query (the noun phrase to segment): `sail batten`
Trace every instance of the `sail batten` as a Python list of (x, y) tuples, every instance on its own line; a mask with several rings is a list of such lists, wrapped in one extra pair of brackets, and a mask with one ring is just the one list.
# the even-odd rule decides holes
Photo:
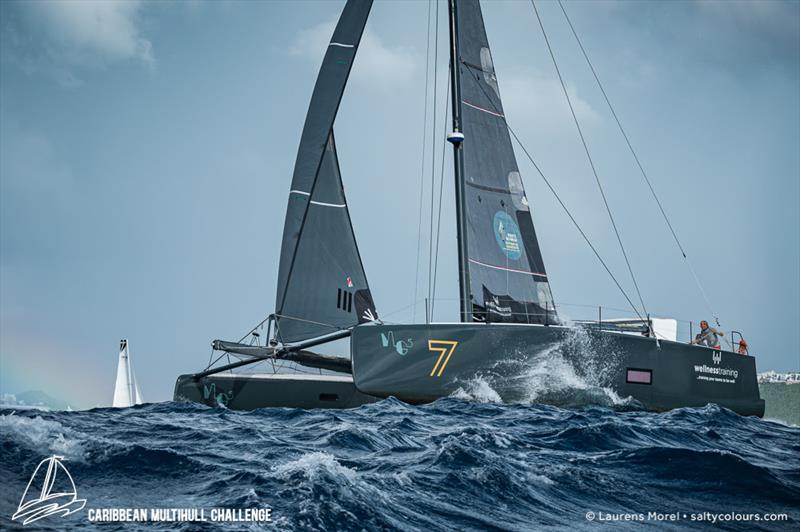
[[(289, 196), (281, 250), (275, 312), (277, 341), (292, 343), (334, 332), (377, 317), (354, 234), (343, 189), (333, 130), (335, 119), (371, 6), (371, 0), (349, 0), (344, 8), (326, 52), (311, 99), (299, 147)], [(349, 298), (349, 304), (342, 305), (342, 292)], [(338, 292), (339, 302), (333, 304)]]
[(458, 86), (459, 125), (464, 138), (459, 148), (463, 154), (463, 167), (460, 178), (463, 182), (462, 207), (464, 212), (467, 247), (462, 266), (467, 272), (469, 291), (467, 308), (473, 321), (528, 323), (554, 323), (556, 319), (550, 288), (522, 180), (507, 127), (497, 78), (478, 0), (453, 0), (458, 56), (455, 60), (459, 75), (454, 77)]

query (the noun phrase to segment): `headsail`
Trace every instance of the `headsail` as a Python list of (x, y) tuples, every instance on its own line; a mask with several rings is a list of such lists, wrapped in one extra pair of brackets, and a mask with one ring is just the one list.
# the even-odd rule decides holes
[(299, 147), (289, 197), (282, 244), (276, 302), (276, 335), (279, 342), (290, 343), (330, 333), (377, 317), (356, 243), (342, 185), (333, 132), (333, 126), (340, 102), (371, 6), (372, 0), (348, 0), (329, 44), (313, 93)]
[(115, 407), (129, 407), (134, 405), (143, 403), (143, 398), (132, 367), (129, 350), (128, 342), (125, 338), (120, 341), (120, 349), (118, 362), (117, 375), (112, 406)]
[(463, 205), (467, 242), (466, 256), (462, 268), (468, 272), (472, 321), (527, 323), (555, 323), (555, 310), (549, 284), (526, 196), (506, 124), (496, 75), (478, 0), (454, 0), (456, 32), (460, 89), (459, 109), (463, 136)]

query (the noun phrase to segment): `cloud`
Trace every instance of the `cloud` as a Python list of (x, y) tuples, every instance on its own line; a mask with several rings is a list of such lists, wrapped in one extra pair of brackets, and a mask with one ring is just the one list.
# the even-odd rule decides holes
[[(499, 79), (500, 89), (504, 104), (504, 109), (509, 122), (512, 127), (520, 128), (522, 124), (535, 123), (538, 130), (547, 131), (549, 136), (559, 135), (572, 136), (576, 135), (569, 109), (560, 84), (557, 78), (544, 76), (540, 73), (522, 68), (512, 68)], [(593, 128), (601, 122), (601, 117), (588, 102), (579, 96), (574, 85), (567, 81), (567, 90), (582, 128)]]
[(73, 217), (70, 213), (76, 192), (77, 181), (71, 169), (58, 155), (56, 148), (47, 136), (23, 128), (5, 113), (0, 113), (0, 187), (0, 246), (4, 265), (16, 264), (19, 260), (33, 256), (38, 258), (51, 257), (63, 243), (52, 237), (52, 223), (55, 218), (61, 224)]
[[(357, 54), (352, 75), (353, 82), (388, 87), (401, 83), (405, 83), (412, 79), (416, 67), (415, 55), (412, 49), (400, 46), (388, 46), (373, 32), (368, 27), (362, 37)], [(291, 55), (304, 57), (318, 64), (325, 52), (336, 25), (336, 20), (330, 20), (301, 31), (289, 49)]]
[(29, 2), (9, 2), (4, 7), (4, 23), (2, 29), (3, 60), (14, 63), (29, 74), (43, 72), (52, 76), (66, 86), (81, 83), (74, 72), (78, 69), (100, 68), (115, 62), (133, 60), (152, 67), (155, 63), (151, 42), (143, 34), (141, 27), (141, 13), (144, 3), (138, 0), (97, 1), (86, 0), (41, 0)]
[(698, 4), (700, 13), (707, 16), (722, 30), (728, 35), (726, 41), (746, 42), (751, 54), (761, 61), (784, 61), (795, 66), (800, 58), (800, 3), (774, 0), (716, 2), (707, 0), (703, 0)]
[[(796, 77), (800, 60), (800, 2), (775, 0), (700, 0), (695, 2), (619, 2), (611, 4), (617, 9), (612, 18), (625, 20), (639, 38), (646, 38), (651, 47), (670, 51), (678, 56), (674, 60), (695, 62), (702, 70), (709, 67), (720, 68), (744, 78), (750, 78), (757, 72), (776, 68), (784, 69)], [(608, 13), (602, 13), (603, 2), (591, 2), (586, 5), (595, 15), (609, 17)]]
[(723, 3), (717, 0), (699, 0), (698, 5), (700, 12), (725, 21), (749, 32), (759, 34), (788, 42), (796, 42), (800, 36), (800, 6), (795, 2), (790, 2), (774, 0), (731, 0)]

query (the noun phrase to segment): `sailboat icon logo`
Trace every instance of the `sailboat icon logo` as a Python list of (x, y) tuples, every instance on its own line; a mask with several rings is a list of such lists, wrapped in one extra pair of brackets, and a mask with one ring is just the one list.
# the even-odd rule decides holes
[(77, 492), (72, 477), (61, 461), (65, 458), (54, 455), (41, 461), (36, 468), (28, 484), (17, 509), (11, 520), (21, 520), (26, 525), (48, 516), (55, 515), (66, 516), (81, 510), (85, 506), (86, 500), (77, 498)]

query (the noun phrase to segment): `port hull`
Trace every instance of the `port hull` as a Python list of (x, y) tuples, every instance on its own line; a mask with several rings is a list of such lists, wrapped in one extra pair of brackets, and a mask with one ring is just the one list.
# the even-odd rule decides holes
[(310, 408), (350, 408), (381, 400), (376, 397), (366, 395), (356, 390), (350, 376), (315, 375), (309, 374), (245, 374), (223, 373), (195, 379), (193, 375), (181, 375), (177, 380), (174, 392), (174, 399), (191, 401), (213, 406), (223, 406), (236, 410), (250, 410), (267, 407)]
[(351, 339), (351, 353), (355, 386), (362, 393), (381, 397), (392, 396), (411, 403), (424, 403), (453, 394), (477, 376), (487, 381), (504, 402), (530, 401), (530, 387), (524, 376), (532, 366), (556, 356), (563, 357), (584, 381), (600, 387), (609, 387), (621, 397), (632, 397), (648, 410), (663, 411), (681, 407), (697, 407), (715, 403), (744, 415), (763, 416), (764, 402), (759, 395), (754, 358), (735, 353), (640, 336), (599, 330), (591, 326), (579, 327), (457, 323), (453, 324), (407, 325), (371, 325), (355, 327)]

